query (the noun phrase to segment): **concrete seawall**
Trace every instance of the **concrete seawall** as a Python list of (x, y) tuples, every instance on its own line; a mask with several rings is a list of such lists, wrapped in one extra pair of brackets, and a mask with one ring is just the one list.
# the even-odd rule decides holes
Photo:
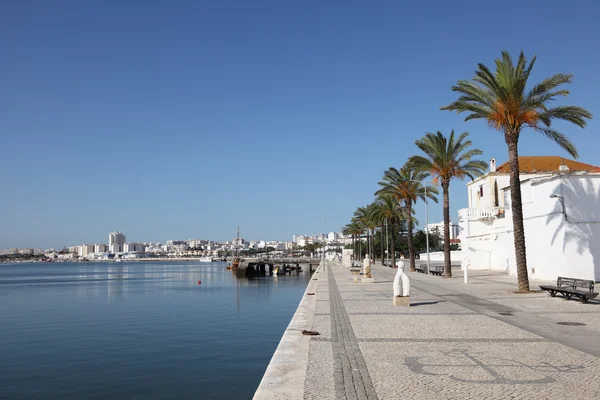
[(322, 270), (320, 265), (315, 271), (292, 319), (285, 331), (254, 396), (255, 400), (276, 399), (303, 399), (304, 385), (308, 361), (310, 336), (301, 335), (303, 330), (310, 330), (313, 324), (316, 302), (316, 296), (306, 294), (314, 293), (317, 280)]

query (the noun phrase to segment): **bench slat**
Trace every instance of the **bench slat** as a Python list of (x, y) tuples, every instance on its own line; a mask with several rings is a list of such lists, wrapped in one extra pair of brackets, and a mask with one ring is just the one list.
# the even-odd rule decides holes
[(560, 293), (562, 295), (568, 300), (573, 296), (577, 296), (583, 303), (587, 303), (589, 299), (592, 299), (598, 296), (598, 293), (593, 292), (574, 289), (567, 287), (554, 286), (544, 285), (539, 285), (540, 289), (548, 291), (552, 297), (555, 297), (556, 293)]
[(591, 292), (593, 292), (594, 286), (594, 282), (591, 280), (587, 280), (575, 278), (561, 277), (557, 277), (557, 287), (569, 286), (575, 289), (579, 288), (583, 288), (587, 289)]

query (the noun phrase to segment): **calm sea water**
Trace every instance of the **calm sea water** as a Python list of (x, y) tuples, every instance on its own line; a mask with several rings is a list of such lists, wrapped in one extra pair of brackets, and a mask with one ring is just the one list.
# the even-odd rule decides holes
[(298, 305), (309, 279), (308, 275), (238, 279), (222, 263), (204, 264), (188, 262), (178, 263), (92, 263), (40, 263), (0, 264), (0, 398), (81, 399), (85, 398), (142, 399), (194, 398), (205, 399), (246, 399), (251, 398), (282, 335)]

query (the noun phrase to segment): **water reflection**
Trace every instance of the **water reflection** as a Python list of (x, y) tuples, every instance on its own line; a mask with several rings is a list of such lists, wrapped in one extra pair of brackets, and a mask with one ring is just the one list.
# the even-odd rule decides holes
[[(0, 264), (0, 318), (3, 327), (0, 331), (0, 392), (8, 398), (104, 398), (109, 397), (178, 398), (199, 397), (205, 399), (230, 398), (251, 398), (278, 343), (297, 306), (309, 278), (304, 275), (238, 278), (222, 263), (211, 264), (142, 262), (90, 263)], [(236, 385), (231, 385), (231, 371), (235, 371)]]

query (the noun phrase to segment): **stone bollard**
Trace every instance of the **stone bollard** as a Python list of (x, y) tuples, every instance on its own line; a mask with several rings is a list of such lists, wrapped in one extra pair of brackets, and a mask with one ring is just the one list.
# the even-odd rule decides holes
[(350, 271), (353, 277), (353, 281), (356, 283), (357, 283), (360, 276), (360, 272), (361, 268), (357, 266), (352, 266), (351, 268), (350, 266)]
[(363, 261), (364, 269), (364, 271), (362, 279), (361, 278), (362, 283), (374, 283), (374, 278), (372, 278), (371, 271), (371, 263), (368, 253)]
[(408, 277), (404, 271), (404, 262), (400, 260), (397, 264), (397, 272), (394, 279), (393, 286), (393, 295), (394, 293), (393, 302), (394, 306), (405, 306), (410, 307), (410, 281)]

